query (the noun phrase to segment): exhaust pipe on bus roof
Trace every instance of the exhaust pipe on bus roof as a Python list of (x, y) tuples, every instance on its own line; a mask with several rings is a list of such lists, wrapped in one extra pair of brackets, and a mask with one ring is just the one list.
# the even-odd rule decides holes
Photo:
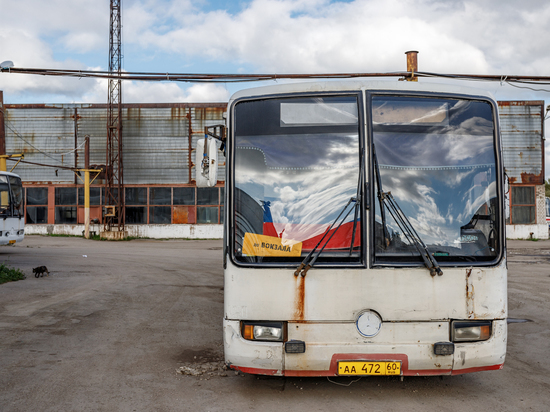
[(418, 64), (417, 57), (418, 51), (407, 51), (406, 53), (405, 51), (407, 62), (407, 70), (410, 74), (411, 75), (405, 79), (408, 81), (418, 82), (418, 77), (415, 76), (415, 72), (418, 72)]

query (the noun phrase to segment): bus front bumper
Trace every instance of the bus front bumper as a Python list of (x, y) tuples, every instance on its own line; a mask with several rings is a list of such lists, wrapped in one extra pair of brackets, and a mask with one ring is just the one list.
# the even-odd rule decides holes
[(452, 375), (489, 370), (501, 369), (505, 360), (507, 328), (506, 320), (493, 320), (491, 337), (487, 341), (454, 343), (454, 353), (447, 355), (435, 355), (434, 344), (438, 342), (449, 342), (449, 322), (444, 321), (424, 322), (385, 322), (379, 334), (372, 338), (366, 338), (358, 334), (353, 323), (288, 323), (288, 339), (305, 342), (305, 353), (286, 353), (284, 342), (264, 342), (245, 340), (240, 334), (240, 321), (224, 320), (224, 338), (225, 362), (231, 368), (245, 373), (284, 376), (338, 376), (338, 361), (388, 361), (399, 362), (401, 367), (400, 376)]

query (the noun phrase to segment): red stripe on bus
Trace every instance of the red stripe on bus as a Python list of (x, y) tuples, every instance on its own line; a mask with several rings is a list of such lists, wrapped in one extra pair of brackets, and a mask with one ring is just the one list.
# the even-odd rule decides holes
[(250, 374), (269, 375), (277, 375), (277, 374), (281, 375), (281, 371), (280, 371), (276, 369), (263, 369), (257, 368), (241, 367), (234, 365), (230, 365), (229, 368), (235, 370), (240, 371), (244, 373)]
[(430, 369), (410, 370), (408, 367), (408, 357), (404, 354), (335, 354), (332, 358), (329, 370), (288, 370), (266, 369), (242, 367), (231, 365), (232, 369), (240, 371), (244, 373), (266, 375), (283, 375), (289, 377), (313, 377), (338, 376), (337, 371), (338, 361), (354, 361), (358, 360), (365, 361), (401, 361), (401, 368), (402, 376), (427, 376), (450, 375), (457, 375), (476, 372), (495, 370), (499, 370), (503, 368), (503, 364), (492, 365), (480, 367), (475, 367), (455, 370), (449, 369)]
[(499, 370), (503, 368), (503, 364), (496, 364), (498, 365), (494, 365), (482, 367), (476, 367), (461, 369), (452, 370), (452, 375), (458, 375), (468, 373), (484, 371), (495, 370)]

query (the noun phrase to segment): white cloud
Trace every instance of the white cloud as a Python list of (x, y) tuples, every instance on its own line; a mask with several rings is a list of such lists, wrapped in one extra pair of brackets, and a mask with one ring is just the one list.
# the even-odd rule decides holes
[[(403, 0), (336, 2), (325, 0), (254, 0), (242, 3), (241, 11), (234, 14), (221, 10), (203, 12), (200, 8), (209, 2), (185, 0), (142, 0), (122, 3), (123, 44), (140, 56), (125, 56), (139, 61), (158, 62), (154, 71), (165, 72), (162, 56), (169, 56), (183, 67), (190, 61), (209, 62), (212, 72), (224, 72), (224, 64), (242, 65), (258, 72), (284, 73), (401, 71), (405, 69), (404, 52), (411, 49), (419, 50), (419, 69), (425, 71), (455, 73), (544, 73), (550, 62), (544, 41), (534, 41), (548, 37), (547, 21), (550, 17), (550, 5), (533, 0), (524, 0), (519, 10), (515, 1), (487, 0), (483, 2), (471, 0), (442, 1), (434, 0)], [(67, 61), (54, 56), (72, 54), (75, 61), (81, 55), (92, 52), (102, 52), (107, 62), (109, 10), (108, 2), (81, 0), (76, 4), (67, 0), (23, 0), (18, 2), (8, 2), (2, 6), (0, 47), (2, 60), (11, 59), (20, 67), (67, 67)], [(8, 83), (0, 76), (0, 88)], [(71, 68), (85, 65), (72, 62)], [(140, 68), (124, 67), (131, 72)]]
[[(0, 31), (0, 49), (2, 53), (0, 60), (8, 59), (13, 61), (17, 67), (38, 67), (84, 69), (82, 64), (74, 60), (56, 61), (53, 57), (52, 51), (48, 44), (25, 31), (19, 30), (13, 30), (8, 34)], [(24, 94), (30, 98), (33, 94), (40, 95), (60, 94), (67, 99), (72, 100), (86, 91), (94, 82), (83, 79), (82, 80), (58, 77), (48, 77), (3, 73), (0, 76), (0, 90), (4, 90), (5, 100), (9, 101), (11, 95)], [(12, 37), (17, 37), (17, 42), (10, 41)]]
[[(0, 60), (12, 60), (16, 67), (86, 69), (86, 65), (79, 61), (80, 55), (102, 46), (108, 51), (108, 26), (109, 22), (108, 7), (91, 0), (81, 0), (76, 8), (74, 3), (66, 0), (54, 0), (46, 2), (35, 0), (24, 0), (16, 2), (2, 2), (0, 17)], [(4, 90), (4, 98), (8, 103), (13, 97), (22, 96), (32, 102), (43, 99), (68, 102), (78, 100), (94, 85), (94, 81), (83, 79), (74, 79), (1, 73), (0, 78), (0, 90)]]
[(123, 94), (123, 101), (127, 103), (133, 103), (140, 102), (147, 103), (176, 102), (183, 101), (184, 91), (175, 84), (169, 83), (148, 83), (124, 82), (122, 86)]
[(50, 0), (46, 2), (42, 0), (3, 1), (1, 7), (0, 23), (3, 33), (8, 36), (11, 42), (18, 42), (17, 30), (24, 29), (28, 36), (38, 39), (48, 39), (49, 47), (61, 47), (77, 53), (81, 53), (100, 48), (108, 49), (109, 29), (109, 1), (81, 0), (77, 2), (66, 0)]
[(221, 10), (204, 13), (193, 8), (188, 1), (181, 1), (180, 8), (153, 8), (151, 3), (133, 3), (131, 13), (139, 17), (125, 25), (132, 33), (130, 40), (145, 48), (180, 54), (185, 58), (199, 57), (222, 65), (226, 62), (241, 63), (260, 72), (363, 72), (404, 70), (404, 52), (411, 49), (420, 50), (419, 62), (421, 70), (437, 72), (498, 73), (508, 69), (508, 73), (519, 71), (525, 73), (543, 73), (550, 62), (543, 42), (529, 40), (549, 37), (546, 22), (550, 16), (550, 4), (526, 0), (519, 11), (516, 2), (491, 0), (482, 2), (470, 0), (448, 2), (429, 0), (415, 0), (357, 1), (346, 3), (323, 0), (256, 0), (249, 2), (237, 15)]
[[(231, 14), (223, 10), (204, 12), (199, 8), (207, 3), (188, 0), (142, 0), (123, 3), (123, 42), (127, 45), (137, 45), (147, 52), (181, 55), (182, 63), (187, 58), (196, 57), (220, 64), (240, 62), (259, 71), (280, 72), (391, 71), (404, 69), (404, 50), (415, 49), (420, 51), (420, 70), (475, 73), (507, 70), (524, 72), (544, 72), (550, 61), (544, 42), (535, 40), (548, 37), (547, 21), (550, 17), (550, 4), (526, 0), (519, 9), (515, 1), (473, 1), (402, 0), (337, 2), (326, 0), (255, 0), (244, 2), (240, 13)], [(80, 54), (92, 51), (107, 51), (109, 14), (108, 2), (81, 0), (76, 4), (67, 0), (40, 1), (36, 0), (3, 3), (0, 24), (6, 42), (18, 45), (21, 39), (16, 31), (25, 26), (26, 37), (44, 45), (44, 49)], [(33, 57), (34, 67), (46, 62)]]
[[(213, 61), (241, 61), (253, 66), (259, 71), (278, 72), (336, 72), (395, 71), (404, 69), (404, 51), (411, 49), (421, 50), (425, 65), (432, 71), (454, 71), (458, 69), (475, 72), (483, 72), (490, 68), (483, 51), (465, 41), (464, 37), (441, 29), (430, 17), (437, 12), (429, 9), (435, 7), (428, 1), (417, 2), (390, 0), (384, 2), (360, 1), (349, 3), (331, 3), (325, 0), (294, 1), (254, 0), (240, 14), (232, 15), (222, 11), (195, 14), (182, 19), (179, 26), (169, 31), (156, 29), (153, 24), (143, 29), (133, 40), (145, 47), (157, 48), (190, 56), (202, 56)], [(427, 13), (411, 13), (411, 8), (422, 6)]]
[[(125, 62), (147, 63), (147, 70), (159, 72), (181, 72), (186, 66), (207, 67), (208, 72), (228, 72), (227, 67), (243, 67), (242, 72), (250, 71), (276, 73), (401, 71), (405, 69), (405, 51), (412, 49), (419, 50), (419, 69), (425, 71), (453, 73), (544, 74), (550, 65), (550, 59), (544, 39), (549, 37), (550, 4), (534, 0), (523, 0), (520, 8), (514, 0), (458, 0), (452, 1), (430, 0), (358, 0), (351, 2), (320, 0), (259, 0), (241, 1), (240, 11), (233, 13), (223, 10), (203, 11), (213, 0), (130, 0), (123, 2), (122, 16), (123, 26), (122, 39), (125, 52), (124, 69), (131, 71), (143, 71), (142, 67), (128, 67)], [(76, 2), (65, 0), (22, 0), (17, 2), (3, 2), (0, 17), (0, 60), (13, 60), (18, 67), (52, 67), (81, 68), (106, 64), (108, 55), (109, 17), (109, 1), (83, 0)], [(35, 85), (49, 83), (48, 92), (66, 95), (63, 82), (52, 82), (46, 78), (22, 80), (0, 75), (0, 86), (5, 92), (25, 89), (26, 83), (39, 100), (40, 88)]]
[(185, 89), (174, 83), (168, 83), (150, 82), (146, 83), (132, 82), (125, 82), (123, 85), (123, 101), (129, 103), (156, 103), (189, 102), (197, 103), (200, 102), (226, 102), (229, 97), (228, 91), (222, 86), (214, 84), (200, 84), (192, 85)]
[[(126, 81), (122, 83), (123, 103), (176, 103), (187, 102), (191, 103), (210, 102), (227, 102), (229, 98), (229, 94), (225, 87), (215, 84), (198, 84), (189, 86), (185, 88), (176, 83), (160, 82), (138, 82)], [(95, 80), (95, 84), (83, 97), (82, 102), (89, 103), (106, 102), (108, 91), (106, 80)]]
[(223, 102), (228, 101), (229, 97), (229, 93), (225, 87), (220, 85), (212, 84), (199, 84), (191, 86), (187, 89), (186, 94), (186, 101), (193, 102)]

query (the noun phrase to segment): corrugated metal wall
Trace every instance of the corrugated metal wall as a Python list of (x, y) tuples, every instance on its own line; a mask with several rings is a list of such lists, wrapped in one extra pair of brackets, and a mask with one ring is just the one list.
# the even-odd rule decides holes
[[(224, 123), (223, 115), (227, 105), (223, 103), (177, 104), (126, 104), (123, 110), (123, 160), (125, 184), (172, 184), (191, 183), (194, 179), (194, 150), (197, 140), (204, 137), (204, 127)], [(84, 168), (84, 137), (90, 135), (90, 163), (100, 165), (106, 162), (106, 139), (107, 105), (64, 104), (60, 105), (5, 105), (6, 153), (25, 153), (25, 161), (36, 163)], [(543, 101), (501, 101), (499, 105), (505, 169), (513, 184), (544, 184)], [(79, 183), (71, 171), (28, 164), (19, 164), (17, 172), (25, 182)], [(225, 173), (225, 159), (219, 151), (219, 180), (223, 180)]]
[[(192, 165), (197, 139), (204, 137), (204, 127), (224, 123), (223, 114), (227, 107), (224, 103), (206, 104), (128, 104), (123, 106), (123, 163), (125, 184), (174, 184), (190, 183), (194, 176)], [(72, 167), (84, 168), (84, 140), (86, 135), (90, 135), (90, 163), (100, 165), (106, 163), (106, 137), (107, 105), (89, 105), (66, 104), (62, 105), (5, 105), (6, 153), (24, 153), (26, 162)], [(74, 173), (66, 170), (21, 163), (17, 168), (17, 172), (25, 182), (76, 183)], [(220, 170), (218, 180), (224, 180), (225, 160), (220, 152)]]
[(124, 155), (123, 159), (125, 183), (134, 183), (139, 184), (189, 182), (188, 160), (189, 144), (188, 136), (189, 132), (188, 108), (172, 108), (168, 107), (146, 108), (137, 107), (124, 110), (123, 115), (123, 133)]
[(84, 140), (86, 135), (90, 135), (90, 165), (104, 165), (106, 162), (106, 138), (107, 112), (106, 107), (99, 107), (89, 106), (87, 107), (81, 107), (77, 108), (78, 142), (78, 167), (84, 168)]
[(543, 131), (544, 101), (502, 101), (498, 102), (503, 148), (503, 161), (505, 169), (511, 183), (537, 185), (544, 184), (544, 136)]
[[(9, 105), (5, 105), (6, 153), (11, 154), (23, 153), (26, 160), (36, 163), (75, 167), (74, 149), (75, 145), (75, 132), (74, 109), (67, 106), (22, 106), (21, 109), (12, 110)], [(70, 183), (74, 181), (74, 173), (63, 169), (46, 168), (36, 165), (26, 164), (17, 166), (17, 172), (24, 181), (35, 180)]]

